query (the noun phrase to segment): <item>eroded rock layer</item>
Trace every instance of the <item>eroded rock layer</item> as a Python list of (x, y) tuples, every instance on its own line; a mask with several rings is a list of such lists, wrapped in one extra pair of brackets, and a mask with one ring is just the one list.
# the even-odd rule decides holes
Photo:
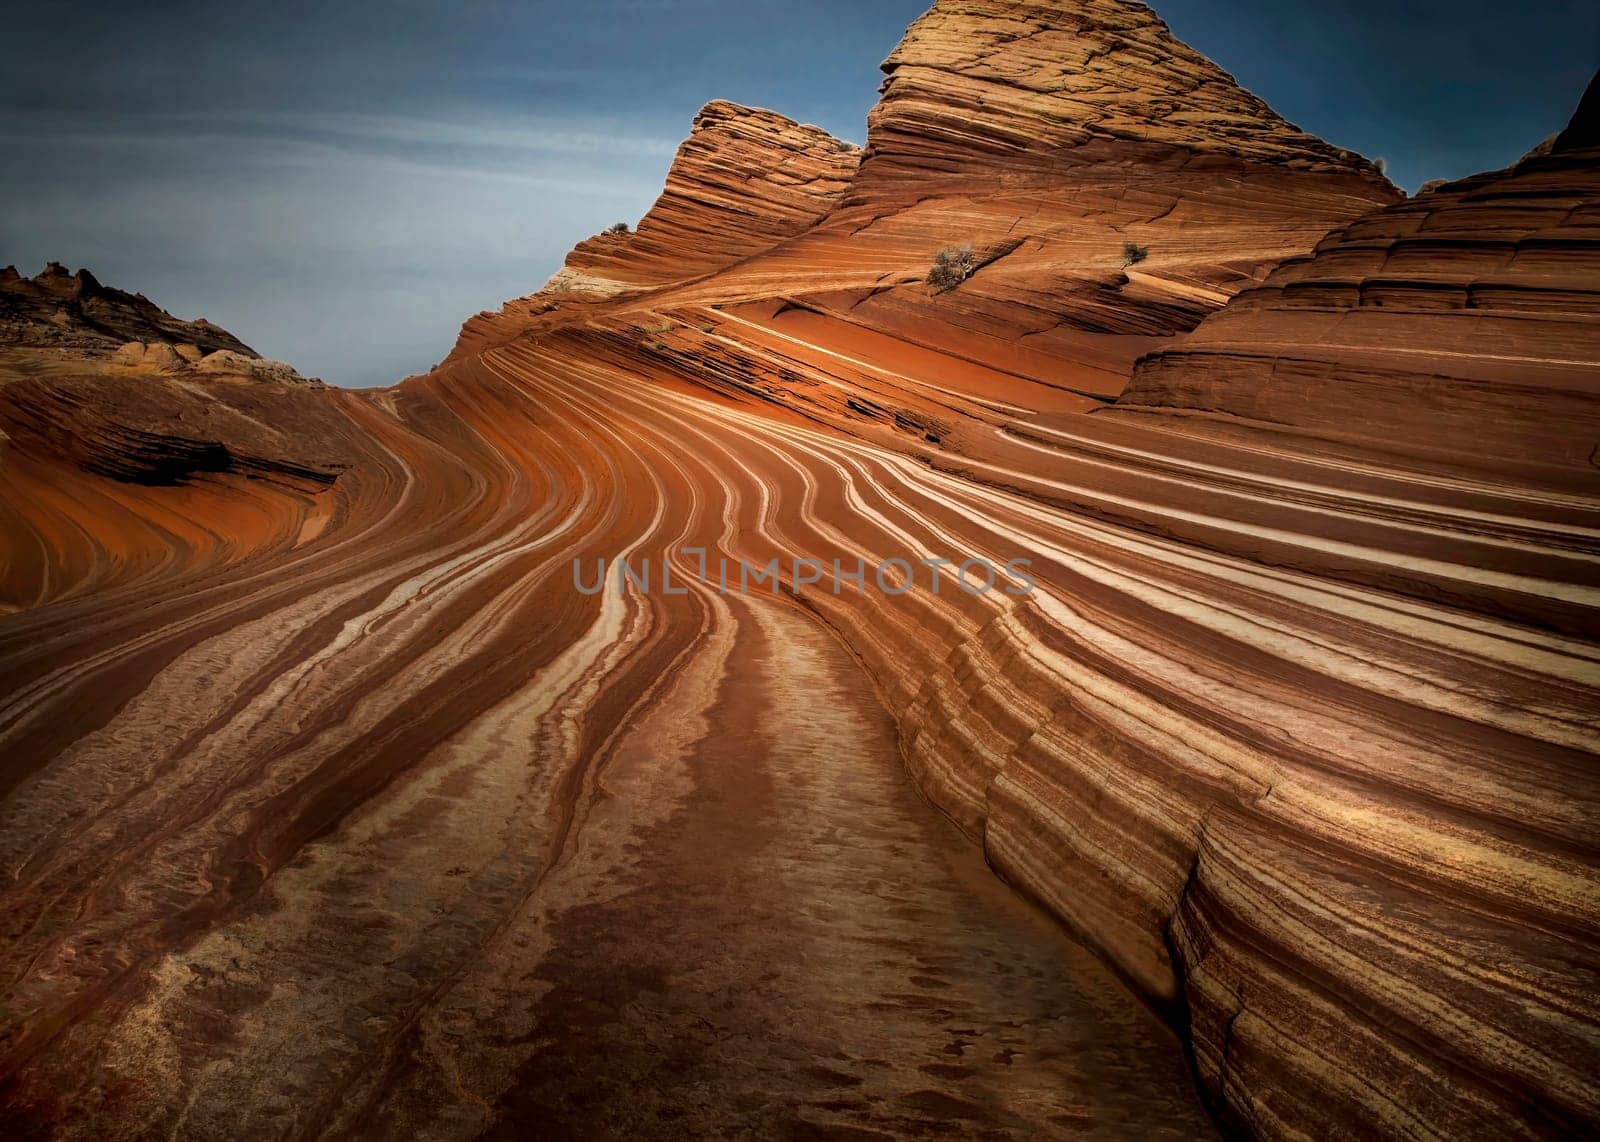
[(1421, 454), (1488, 469), (1548, 467), (1550, 479), (1579, 479), (1595, 470), (1600, 414), (1592, 345), (1600, 310), (1600, 284), (1592, 259), (1600, 222), (1600, 178), (1591, 148), (1562, 148), (1519, 164), (1515, 169), (1454, 182), (1341, 228), (1319, 243), (1314, 253), (1286, 261), (1260, 286), (1247, 291), (1181, 343), (1142, 360), (1118, 407), (1213, 415), (1409, 455)]
[(581, 242), (542, 290), (529, 298), (508, 302), (500, 313), (483, 313), (465, 323), (456, 355), (499, 344), (527, 328), (559, 303), (578, 304), (583, 295), (607, 296), (696, 278), (766, 249), (812, 226), (846, 190), (859, 164), (860, 149), (813, 126), (800, 124), (771, 111), (715, 100), (702, 108), (670, 167), (663, 192), (635, 229), (610, 230)]
[[(0, 626), (0, 866), (7, 870), (0, 1063), (6, 1125), (67, 1136), (175, 1134), (810, 1133), (1204, 1136), (1178, 1045), (1107, 969), (1181, 1034), (1207, 1107), (1226, 1129), (1259, 1136), (1568, 1137), (1596, 1129), (1600, 616), (1600, 492), (1593, 463), (1598, 151), (1584, 110), (1543, 156), (1405, 201), (1366, 164), (1285, 125), (1136, 5), (939, 2), (897, 49), (863, 163), (847, 189), (817, 175), (829, 144), (774, 116), (724, 107), (700, 123), (641, 232), (575, 253), (594, 278), (473, 320), (439, 369), (379, 394), (250, 379), (213, 390), (148, 347), (72, 388), (42, 365), (12, 366), (19, 443), (0, 468), (3, 534), (38, 544), (43, 579)], [(197, 439), (322, 473), (216, 471), (192, 461), (165, 483), (90, 462), (62, 425), (94, 425), (95, 455), (139, 456), (137, 401), (180, 390), (216, 409)], [(935, 248), (970, 243), (977, 270), (945, 290), (922, 282)], [(1083, 942), (1069, 944), (961, 859), (973, 852)], [(109, 535), (167, 555), (128, 578)], [(215, 521), (262, 488), (258, 530)], [(969, 851), (902, 781), (898, 767), (974, 843)], [(195, 544), (175, 518), (256, 542)], [(745, 184), (781, 205), (764, 223), (746, 217)]]
[(1061, 168), (1141, 147), (1185, 152), (1194, 166), (1215, 160), (1230, 166), (1242, 160), (1320, 171), (1374, 170), (1360, 155), (1330, 145), (1288, 123), (1210, 60), (1178, 40), (1149, 7), (1131, 0), (961, 0), (943, 0), (917, 21), (882, 66), (888, 76), (869, 120), (869, 155), (874, 165), (858, 194), (876, 188), (879, 180), (986, 177), (980, 164), (999, 164), (1004, 171), (1061, 172)]
[(354, 399), (260, 356), (225, 330), (203, 320), (182, 322), (143, 297), (103, 286), (85, 269), (72, 275), (54, 262), (32, 280), (9, 270), (0, 276), (0, 588), (0, 612), (175, 571), (224, 566), (267, 548), (293, 545), (321, 531), (335, 510), (327, 488), (371, 449), (366, 436), (344, 413)]

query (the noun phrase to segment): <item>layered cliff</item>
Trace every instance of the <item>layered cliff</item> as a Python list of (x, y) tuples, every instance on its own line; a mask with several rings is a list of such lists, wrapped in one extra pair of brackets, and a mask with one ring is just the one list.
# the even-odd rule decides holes
[(1210, 60), (1175, 38), (1153, 10), (1131, 0), (1091, 0), (1070, 4), (1045, 0), (942, 0), (915, 23), (885, 63), (881, 99), (869, 117), (869, 174), (853, 197), (876, 191), (886, 181), (939, 182), (984, 177), (983, 168), (1003, 170), (1007, 176), (1059, 176), (1072, 166), (1116, 159), (1148, 163), (1178, 152), (1188, 165), (1259, 163), (1327, 173), (1377, 172), (1360, 156), (1311, 136), (1287, 122)]
[[(332, 482), (315, 526), (215, 561), (189, 559), (173, 518), (224, 519), (261, 480), (191, 469), (169, 484), (91, 468), (42, 427), (0, 470), (5, 535), (37, 535), (40, 572), (78, 585), (0, 623), (0, 849), (6, 881), (0, 1072), (6, 1125), (94, 1133), (784, 1133), (1205, 1135), (1182, 1057), (1217, 1122), (1249, 1136), (1540, 1137), (1595, 1129), (1600, 855), (1595, 846), (1600, 498), (1589, 456), (1600, 348), (1593, 284), (1600, 258), (1592, 98), (1546, 155), (1406, 201), (1364, 161), (1288, 126), (1136, 4), (940, 1), (895, 50), (864, 158), (773, 114), (710, 104), (638, 232), (586, 241), (549, 289), (472, 321), (439, 369), (378, 394), (233, 381), (224, 392), (159, 359), (113, 365), (261, 422), (263, 456), (319, 440)], [(899, 765), (999, 875), (1070, 930), (1094, 958), (989, 895), (951, 830), (899, 784)], [(129, 584), (105, 537), (137, 527), (176, 555)], [(144, 397), (131, 373), (43, 423), (127, 415)], [(923, 280), (937, 248), (971, 245), (972, 271), (945, 289)], [(114, 505), (34, 523), (34, 503), (109, 494)], [(1182, 1048), (1099, 965), (1163, 1014)]]
[(635, 229), (609, 230), (579, 243), (543, 289), (531, 297), (508, 302), (499, 313), (482, 313), (465, 324), (456, 352), (480, 350), (538, 326), (540, 317), (560, 303), (572, 306), (587, 296), (609, 297), (700, 277), (801, 233), (817, 221), (847, 189), (859, 163), (860, 149), (814, 126), (800, 124), (774, 112), (718, 100), (705, 105), (695, 117), (691, 134), (677, 150), (662, 192)]
[(1508, 170), (1461, 180), (1338, 229), (1306, 256), (1291, 259), (1181, 343), (1143, 359), (1117, 407), (1166, 414), (1185, 413), (1303, 431), (1310, 436), (1494, 471), (1547, 467), (1547, 478), (1583, 484), (1594, 475), (1600, 415), (1592, 340), (1600, 299), (1593, 258), (1600, 182), (1592, 147), (1562, 146)]

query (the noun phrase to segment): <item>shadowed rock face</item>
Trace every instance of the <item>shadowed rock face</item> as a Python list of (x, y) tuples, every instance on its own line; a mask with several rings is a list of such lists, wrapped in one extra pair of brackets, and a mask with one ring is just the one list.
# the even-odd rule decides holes
[[(126, 360), (35, 346), (5, 362), (15, 443), (0, 467), (0, 524), (18, 611), (0, 623), (0, 854), (6, 869), (0, 1064), (6, 1126), (61, 1134), (719, 1134), (1204, 1136), (1198, 1094), (1225, 1129), (1251, 1135), (1482, 1138), (1576, 1135), (1596, 1128), (1597, 863), (1600, 493), (1591, 456), (1600, 338), (1592, 307), (1600, 244), (1591, 96), (1545, 155), (1405, 201), (1364, 162), (1287, 126), (1136, 5), (941, 2), (896, 50), (863, 160), (771, 113), (710, 105), (637, 233), (586, 241), (551, 288), (470, 321), (442, 366), (384, 392), (348, 393), (261, 376), (218, 379), (148, 335)], [(921, 557), (1031, 559), (1032, 593), (931, 588), (927, 567), (903, 595), (878, 588), (872, 564)], [(157, 407), (212, 421), (159, 440), (215, 441), (279, 469), (219, 468), (204, 447), (165, 483), (127, 470)], [(650, 558), (653, 588), (580, 592), (573, 563)], [(978, 270), (943, 293), (922, 281), (935, 248), (970, 242)], [(777, 561), (779, 590), (719, 591), (717, 560)], [(831, 579), (865, 560), (866, 590)], [(977, 855), (1023, 896), (998, 892)], [(796, 557), (830, 570), (805, 584)]]
[(170, 315), (143, 296), (103, 286), (86, 268), (70, 274), (61, 264), (52, 262), (35, 278), (23, 278), (12, 265), (0, 270), (0, 344), (11, 346), (45, 346), (89, 351), (113, 349), (131, 341), (194, 345), (204, 353), (229, 349), (251, 359), (260, 356), (232, 335), (202, 319), (187, 323)]

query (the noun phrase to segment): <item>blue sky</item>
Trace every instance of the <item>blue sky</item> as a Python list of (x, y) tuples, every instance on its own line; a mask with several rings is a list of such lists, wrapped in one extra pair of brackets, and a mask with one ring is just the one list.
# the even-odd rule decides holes
[[(773, 108), (860, 143), (880, 75), (876, 67), (928, 0), (620, 0), (345, 3), (85, 3), (31, 7), (9, 15), (0, 57), (0, 259), (33, 273), (50, 259), (91, 267), (106, 283), (143, 292), (182, 317), (208, 316), (262, 351), (335, 383), (376, 386), (428, 368), (446, 353), (463, 318), (538, 287), (574, 242), (616, 220), (637, 220), (658, 192), (673, 151), (700, 105), (716, 97)], [(1176, 32), (1305, 129), (1388, 162), (1390, 176), (1404, 186), (1504, 165), (1563, 125), (1600, 58), (1600, 7), (1587, 0), (1537, 0), (1519, 5), (1427, 0), (1160, 0), (1154, 5)]]

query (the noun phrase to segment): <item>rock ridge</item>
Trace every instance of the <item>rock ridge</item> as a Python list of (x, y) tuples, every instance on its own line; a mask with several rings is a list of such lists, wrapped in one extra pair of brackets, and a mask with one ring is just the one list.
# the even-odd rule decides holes
[(141, 295), (104, 286), (85, 268), (72, 273), (59, 263), (51, 262), (34, 278), (25, 278), (11, 265), (0, 271), (0, 345), (67, 348), (104, 352), (114, 351), (129, 342), (157, 342), (173, 345), (191, 344), (206, 353), (227, 350), (252, 359), (260, 355), (233, 335), (201, 318), (189, 322), (175, 317)]

